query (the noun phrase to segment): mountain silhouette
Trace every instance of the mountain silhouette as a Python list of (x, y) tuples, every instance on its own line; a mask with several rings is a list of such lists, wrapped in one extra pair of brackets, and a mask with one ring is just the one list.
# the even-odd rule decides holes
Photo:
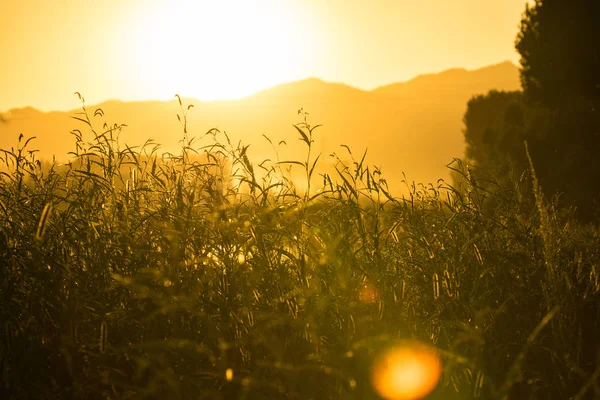
[(420, 96), (433, 95), (440, 97), (450, 96), (455, 98), (462, 95), (468, 99), (475, 93), (481, 93), (489, 90), (490, 83), (494, 83), (499, 88), (507, 88), (504, 90), (516, 90), (520, 89), (518, 68), (512, 62), (506, 61), (505, 62), (471, 71), (461, 68), (454, 68), (435, 74), (424, 74), (405, 82), (391, 84), (379, 87), (373, 90), (374, 93), (382, 94), (399, 98), (412, 97), (418, 92)]
[[(492, 90), (520, 90), (519, 69), (509, 61), (475, 70), (452, 69), (438, 73), (422, 75), (408, 81), (379, 87), (370, 91), (361, 90), (344, 84), (327, 82), (313, 78), (278, 85), (238, 100), (204, 102), (194, 99), (183, 99), (184, 107), (191, 103), (195, 106), (187, 113), (188, 136), (200, 138), (213, 127), (227, 133), (234, 144), (239, 141), (251, 145), (248, 152), (254, 162), (276, 158), (272, 146), (262, 135), (268, 136), (275, 143), (286, 140), (280, 149), (279, 159), (303, 160), (306, 148), (291, 125), (300, 122), (299, 108), (308, 112), (308, 122), (313, 125), (322, 124), (315, 132), (315, 150), (322, 153), (323, 165), (332, 164), (327, 156), (334, 152), (347, 161), (347, 151), (339, 145), (348, 145), (358, 160), (368, 148), (367, 163), (381, 168), (392, 189), (401, 190), (402, 171), (412, 181), (427, 183), (449, 178), (449, 170), (444, 166), (464, 153), (463, 127), (462, 118), (471, 97)], [(162, 150), (176, 152), (184, 132), (176, 115), (182, 113), (178, 101), (126, 102), (111, 100), (87, 108), (94, 127), (101, 132), (106, 121), (110, 127), (115, 123), (128, 125), (120, 134), (120, 141), (130, 146), (142, 145), (149, 138), (162, 145)], [(20, 133), (26, 137), (37, 136), (30, 146), (40, 150), (41, 157), (49, 159), (55, 154), (57, 160), (66, 160), (68, 152), (74, 149), (73, 129), (88, 130), (85, 124), (70, 117), (81, 111), (57, 112), (41, 112), (31, 108), (21, 108), (2, 113), (4, 122), (0, 124), (0, 148), (8, 149), (15, 146)], [(104, 115), (93, 116), (97, 108), (104, 110)]]

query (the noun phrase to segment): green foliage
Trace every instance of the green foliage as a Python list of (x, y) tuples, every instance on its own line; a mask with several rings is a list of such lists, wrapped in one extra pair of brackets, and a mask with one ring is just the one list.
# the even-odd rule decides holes
[(72, 164), (44, 166), (24, 142), (4, 153), (0, 189), (0, 319), (3, 324), (0, 358), (0, 390), (3, 398), (135, 398), (152, 399), (223, 398), (376, 399), (369, 383), (369, 365), (377, 352), (403, 339), (417, 339), (437, 347), (444, 357), (444, 377), (431, 398), (582, 398), (599, 393), (595, 335), (598, 330), (600, 293), (598, 231), (578, 224), (570, 214), (560, 215), (539, 195), (523, 196), (525, 181), (482, 186), (458, 163), (452, 167), (461, 178), (456, 186), (409, 186), (410, 194), (401, 199), (391, 196), (380, 170), (366, 165), (364, 156), (345, 164), (334, 154), (336, 176), (322, 175), (323, 186), (299, 190), (289, 178), (288, 168), (303, 168), (308, 182), (318, 170), (318, 156), (311, 154), (313, 135), (319, 133), (305, 120), (295, 127), (307, 149), (306, 160), (251, 163), (247, 145), (232, 145), (226, 135), (214, 129), (197, 139), (188, 137), (182, 104), (183, 137), (181, 154), (160, 156), (152, 142), (139, 147), (120, 146), (121, 126), (105, 124), (102, 133), (94, 129), (91, 121), (104, 116), (100, 109), (91, 120), (85, 108), (78, 118), (88, 129), (73, 132), (75, 141)]

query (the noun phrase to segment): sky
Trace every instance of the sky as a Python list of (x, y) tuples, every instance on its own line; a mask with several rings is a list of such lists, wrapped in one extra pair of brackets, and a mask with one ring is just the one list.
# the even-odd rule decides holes
[(527, 0), (210, 0), (1, 0), (0, 8), (0, 111), (18, 107), (32, 106), (41, 110), (71, 110), (81, 106), (74, 92), (80, 92), (91, 105), (110, 99), (131, 100), (173, 99), (175, 94), (207, 101), (240, 98), (280, 83), (313, 77), (369, 90), (382, 85), (407, 80), (420, 74), (436, 72), (455, 67), (473, 69), (507, 60), (520, 61), (513, 45)]

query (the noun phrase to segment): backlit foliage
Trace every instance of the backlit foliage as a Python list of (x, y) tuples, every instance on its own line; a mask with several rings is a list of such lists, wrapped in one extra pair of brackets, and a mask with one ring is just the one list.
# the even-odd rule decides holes
[[(490, 196), (458, 163), (452, 166), (463, 178), (457, 187), (407, 184), (410, 193), (403, 198), (391, 197), (381, 172), (358, 157), (346, 165), (334, 154), (336, 176), (319, 175), (319, 155), (311, 153), (313, 138), (321, 131), (304, 119), (296, 127), (306, 159), (252, 164), (247, 146), (231, 143), (225, 134), (214, 129), (196, 138), (186, 128), (186, 108), (178, 115), (184, 132), (179, 155), (161, 155), (157, 144), (127, 147), (119, 137), (125, 127), (109, 124), (93, 129), (105, 118), (101, 110), (76, 116), (83, 130), (74, 131), (72, 162), (67, 165), (44, 164), (35, 158), (35, 142), (23, 139), (12, 149), (4, 149), (0, 188), (0, 320), (2, 324), (0, 390), (3, 398), (270, 399), (378, 399), (377, 393), (393, 399), (372, 384), (378, 356), (407, 339), (432, 348), (443, 372), (429, 384), (430, 398), (564, 398), (598, 394), (597, 345), (600, 259), (597, 230), (576, 224), (568, 215), (559, 216), (541, 197), (521, 196), (520, 183), (511, 183), (494, 192), (494, 208), (483, 212)], [(304, 190), (289, 179), (288, 167), (306, 171)], [(408, 379), (405, 373), (395, 368), (388, 380)]]

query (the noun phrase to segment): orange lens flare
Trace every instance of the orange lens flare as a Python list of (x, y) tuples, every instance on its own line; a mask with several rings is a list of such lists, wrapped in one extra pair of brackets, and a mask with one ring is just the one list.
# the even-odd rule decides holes
[(413, 343), (391, 348), (375, 360), (371, 372), (371, 382), (376, 392), (383, 398), (387, 400), (415, 400), (423, 398), (435, 388), (440, 378), (442, 368), (440, 359), (436, 350), (420, 343)]
[(372, 304), (370, 303), (375, 303), (378, 298), (378, 291), (374, 286), (367, 284), (366, 284), (360, 289), (359, 294), (359, 298), (363, 303)]

